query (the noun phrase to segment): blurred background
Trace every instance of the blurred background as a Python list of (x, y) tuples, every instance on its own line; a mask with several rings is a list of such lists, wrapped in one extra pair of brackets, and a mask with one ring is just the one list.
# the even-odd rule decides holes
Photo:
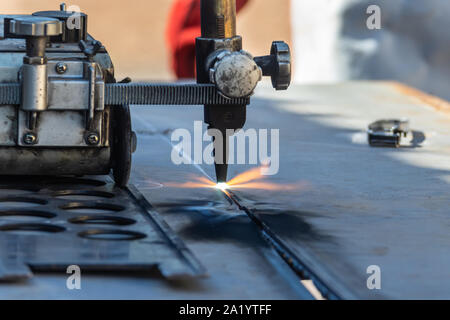
[[(238, 16), (238, 34), (243, 36), (245, 49), (255, 55), (267, 55), (272, 40), (283, 40), (291, 44), (294, 58), (294, 80), (298, 83), (326, 83), (359, 79), (394, 80), (413, 86), (435, 95), (450, 99), (450, 1), (446, 0), (255, 0), (249, 0)], [(177, 0), (134, 0), (122, 1), (100, 0), (77, 0), (66, 5), (75, 5), (89, 15), (89, 32), (106, 46), (113, 59), (118, 79), (129, 76), (134, 80), (173, 81), (176, 77), (171, 67), (171, 53), (167, 46), (166, 33), (171, 8)], [(41, 10), (58, 10), (61, 0), (1, 0), (0, 13), (30, 13)], [(366, 23), (369, 16), (366, 9), (374, 3), (381, 8), (381, 30), (368, 30)]]
[[(170, 59), (165, 37), (169, 13), (174, 0), (129, 0), (125, 1), (111, 0), (78, 0), (74, 1), (65, 1), (67, 6), (75, 5), (88, 15), (88, 32), (104, 44), (112, 57), (116, 70), (117, 79), (129, 76), (134, 80), (170, 80), (176, 78), (170, 68)], [(255, 55), (265, 55), (269, 53), (271, 42), (276, 39), (283, 39), (290, 40), (291, 35), (289, 0), (253, 0), (240, 12), (238, 20), (238, 33), (243, 36), (245, 49)], [(49, 10), (59, 10), (59, 6), (62, 0), (0, 0), (0, 13), (28, 14), (36, 11)]]

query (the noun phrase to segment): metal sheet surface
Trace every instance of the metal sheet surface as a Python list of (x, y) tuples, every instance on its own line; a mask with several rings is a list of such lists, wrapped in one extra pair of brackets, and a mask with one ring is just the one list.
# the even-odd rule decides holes
[[(361, 82), (335, 85), (299, 86), (293, 87), (284, 94), (274, 93), (266, 88), (260, 88), (249, 109), (247, 128), (280, 129), (280, 172), (267, 181), (283, 184), (305, 182), (308, 187), (293, 191), (279, 191), (243, 189), (233, 191), (243, 204), (253, 212), (295, 255), (299, 262), (313, 271), (315, 276), (340, 298), (450, 298), (450, 272), (447, 267), (450, 262), (449, 214), (450, 200), (448, 194), (450, 179), (450, 121), (447, 113), (438, 112), (429, 101), (409, 94), (394, 84)], [(412, 142), (409, 146), (396, 149), (372, 148), (367, 145), (366, 129), (371, 122), (385, 118), (408, 118), (413, 131)], [(201, 120), (201, 116), (188, 110), (174, 110), (152, 109), (151, 122), (156, 133), (178, 128), (192, 129), (194, 120)], [(381, 290), (369, 290), (367, 268), (374, 265), (379, 266), (381, 271)], [(230, 178), (252, 166), (229, 166)], [(213, 167), (203, 165), (197, 173), (213, 175)], [(178, 181), (180, 177), (161, 177), (158, 181), (170, 178)], [(232, 237), (239, 237), (240, 231), (231, 232)]]
[[(133, 160), (132, 182), (188, 246), (208, 271), (208, 277), (199, 282), (200, 288), (195, 292), (190, 292), (187, 297), (197, 299), (312, 299), (312, 296), (301, 283), (299, 276), (293, 271), (288, 266), (268, 243), (263, 238), (257, 227), (238, 206), (216, 189), (206, 188), (180, 188), (175, 185), (191, 181), (192, 178), (205, 176), (205, 171), (198, 166), (178, 166), (171, 162), (172, 145), (169, 138), (170, 130), (176, 128), (190, 117), (202, 119), (203, 113), (202, 108), (190, 108), (188, 113), (181, 112), (176, 115), (184, 107), (173, 107), (176, 111), (165, 115), (173, 118), (169, 121), (161, 124), (159, 115), (163, 114), (164, 107), (155, 107), (155, 113), (140, 107), (132, 109), (133, 126), (138, 135), (138, 148)], [(171, 298), (184, 298), (187, 292), (172, 292)]]
[[(104, 273), (82, 272), (82, 290), (67, 290), (66, 285), (67, 275), (64, 270), (51, 273), (36, 271), (32, 280), (19, 284), (4, 283), (0, 285), (0, 299), (206, 299), (312, 299), (311, 294), (302, 286), (298, 277), (260, 236), (259, 231), (249, 218), (220, 193), (213, 190), (203, 190), (193, 189), (189, 191), (163, 186), (168, 181), (184, 181), (193, 174), (198, 175), (197, 168), (193, 167), (186, 168), (175, 166), (166, 156), (171, 154), (172, 149), (164, 132), (153, 131), (153, 112), (149, 109), (140, 111), (132, 110), (134, 127), (138, 135), (138, 147), (134, 157), (133, 170), (131, 182), (161, 215), (170, 227), (187, 246), (207, 270), (207, 276), (203, 278), (173, 280), (167, 281), (157, 276), (138, 272)], [(201, 108), (190, 108), (200, 119), (202, 115)], [(8, 270), (19, 270), (10, 263)], [(6, 190), (0, 190), (0, 195), (7, 195)], [(176, 240), (180, 248), (185, 247)], [(27, 267), (20, 263), (17, 267)], [(74, 187), (69, 180), (69, 186)]]
[(39, 177), (31, 178), (10, 177), (0, 177), (0, 280), (5, 281), (23, 280), (32, 277), (32, 271), (66, 271), (69, 266), (76, 265), (85, 272), (91, 271), (106, 272), (116, 271), (150, 273), (158, 272), (168, 278), (203, 275), (206, 271), (164, 223), (137, 191), (131, 186), (129, 191), (117, 188), (108, 177), (97, 177), (88, 179)]
[[(450, 241), (448, 235), (450, 129), (449, 118), (441, 104), (437, 113), (432, 102), (385, 83), (347, 83), (338, 85), (293, 87), (284, 94), (274, 93), (268, 88), (259, 89), (249, 108), (247, 128), (280, 128), (280, 172), (267, 180), (281, 184), (307, 182), (308, 188), (294, 191), (233, 190), (240, 203), (250, 210), (294, 255), (303, 266), (308, 267), (327, 289), (341, 298), (450, 298), (450, 275), (447, 266), (450, 261)], [(138, 135), (138, 149), (134, 159), (132, 182), (157, 210), (208, 269), (209, 278), (170, 286), (149, 278), (127, 277), (86, 276), (85, 288), (79, 292), (70, 292), (61, 284), (66, 279), (60, 275), (38, 275), (28, 287), (0, 286), (0, 297), (98, 298), (133, 297), (160, 298), (290, 298), (309, 297), (298, 284), (298, 279), (261, 236), (261, 228), (222, 194), (213, 190), (174, 188), (171, 183), (187, 182), (194, 176), (213, 176), (213, 166), (176, 166), (170, 161), (171, 147), (169, 139), (171, 130), (179, 128), (192, 129), (194, 120), (202, 120), (202, 109), (151, 107), (133, 109), (133, 123)], [(416, 140), (411, 146), (397, 149), (370, 148), (365, 139), (367, 125), (379, 118), (409, 118)], [(368, 290), (366, 268), (377, 264), (381, 270), (381, 290)], [(252, 166), (230, 166), (230, 177), (250, 168)]]

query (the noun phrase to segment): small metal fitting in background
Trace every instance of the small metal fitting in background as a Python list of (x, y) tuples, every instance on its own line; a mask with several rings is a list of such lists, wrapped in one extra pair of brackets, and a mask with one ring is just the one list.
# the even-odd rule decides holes
[(396, 148), (400, 147), (402, 137), (406, 137), (410, 131), (409, 125), (409, 121), (405, 119), (397, 120), (399, 119), (382, 119), (374, 122), (370, 124), (367, 131), (368, 135), (368, 141), (370, 146), (375, 147), (392, 147)]

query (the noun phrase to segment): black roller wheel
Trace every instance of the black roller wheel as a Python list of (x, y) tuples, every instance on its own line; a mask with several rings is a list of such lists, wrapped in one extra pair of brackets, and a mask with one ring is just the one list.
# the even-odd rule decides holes
[(136, 146), (136, 138), (135, 134), (132, 130), (130, 111), (128, 104), (123, 106), (115, 106), (111, 107), (112, 117), (111, 129), (112, 135), (112, 168), (114, 180), (119, 187), (123, 187), (127, 185), (130, 176), (132, 159), (132, 154), (135, 150)]

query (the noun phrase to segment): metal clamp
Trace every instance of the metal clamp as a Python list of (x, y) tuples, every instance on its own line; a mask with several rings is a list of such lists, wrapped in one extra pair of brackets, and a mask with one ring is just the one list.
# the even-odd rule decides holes
[[(27, 54), (24, 58), (24, 62), (21, 70), (22, 88), (22, 94), (21, 109), (26, 112), (28, 117), (27, 126), (30, 131), (34, 131), (37, 123), (38, 112), (46, 110), (48, 106), (48, 85), (47, 62), (45, 55), (46, 46), (49, 37), (62, 34), (62, 23), (57, 19), (29, 16), (24, 17), (20, 17), (8, 20), (8, 33), (14, 37), (26, 39)], [(23, 139), (25, 144), (35, 144), (36, 138), (30, 140), (28, 136)]]
[(370, 146), (385, 147), (399, 147), (401, 142), (401, 137), (406, 137), (409, 131), (409, 121), (405, 120), (387, 119), (379, 120), (370, 124), (368, 128), (368, 141)]
[(227, 50), (223, 50), (213, 54), (215, 58), (214, 66), (209, 70), (211, 83), (215, 84), (220, 93), (229, 98), (245, 98), (251, 96), (258, 83), (262, 78), (262, 70), (255, 62), (252, 55), (245, 51), (232, 52)]

